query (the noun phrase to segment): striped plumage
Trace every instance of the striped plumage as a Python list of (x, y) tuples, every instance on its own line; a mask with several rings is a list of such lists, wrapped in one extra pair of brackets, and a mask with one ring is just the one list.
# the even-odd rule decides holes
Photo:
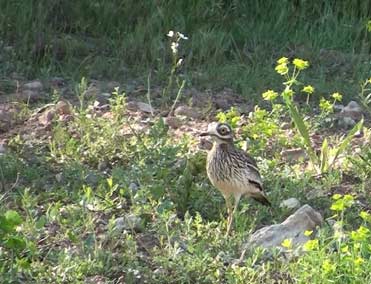
[[(209, 151), (207, 159), (207, 173), (210, 180), (213, 185), (220, 190), (226, 201), (228, 213), (227, 235), (229, 233), (234, 213), (237, 209), (240, 198), (245, 195), (254, 199), (265, 205), (271, 206), (264, 192), (261, 177), (256, 162), (242, 150), (235, 148), (233, 141), (233, 134), (229, 125), (224, 123), (211, 123), (206, 133), (200, 135), (208, 135), (212, 137), (214, 141), (213, 148)], [(234, 198), (234, 205), (232, 203)]]

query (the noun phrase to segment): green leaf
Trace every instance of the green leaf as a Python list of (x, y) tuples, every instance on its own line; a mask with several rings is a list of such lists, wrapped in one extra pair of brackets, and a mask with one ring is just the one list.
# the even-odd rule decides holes
[(15, 236), (10, 236), (9, 238), (5, 240), (4, 244), (7, 248), (19, 251), (24, 249), (26, 246), (26, 242), (23, 238)]
[(8, 210), (5, 214), (5, 217), (8, 222), (13, 225), (18, 225), (22, 223), (22, 219), (20, 215), (16, 211), (12, 210)]
[(327, 171), (329, 167), (329, 150), (327, 138), (325, 138), (322, 144), (320, 160), (320, 169), (321, 173), (323, 173)]
[(306, 148), (306, 149), (311, 160), (314, 165), (318, 165), (318, 158), (313, 149), (311, 143), (308, 130), (304, 122), (304, 121), (296, 107), (293, 103), (289, 98), (285, 98), (285, 102), (289, 110), (290, 115), (299, 133), (302, 137), (304, 141)]
[(9, 233), (14, 230), (14, 225), (10, 223), (7, 220), (4, 216), (0, 216), (0, 238), (3, 233)]
[(356, 133), (360, 131), (363, 125), (363, 117), (349, 132), (347, 136), (346, 136), (335, 150), (335, 153), (330, 165), (330, 167), (331, 167), (338, 157), (338, 156), (342, 154), (350, 143)]

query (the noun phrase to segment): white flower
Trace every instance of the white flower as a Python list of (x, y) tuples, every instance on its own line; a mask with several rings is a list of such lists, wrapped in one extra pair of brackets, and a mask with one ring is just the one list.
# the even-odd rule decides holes
[(170, 30), (167, 35), (169, 37), (173, 37), (174, 35), (174, 31)]
[(183, 34), (179, 32), (177, 32), (178, 37), (185, 40), (188, 40), (188, 37)]
[(171, 45), (171, 49), (174, 55), (175, 54), (177, 53), (179, 44), (176, 42), (172, 42)]

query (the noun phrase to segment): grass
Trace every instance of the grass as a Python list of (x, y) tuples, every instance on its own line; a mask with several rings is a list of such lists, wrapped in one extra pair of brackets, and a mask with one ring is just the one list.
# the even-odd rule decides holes
[(256, 99), (268, 82), (273, 86), (280, 81), (275, 75), (266, 80), (272, 62), (280, 55), (302, 57), (313, 63), (312, 70), (309, 75), (315, 86), (323, 92), (338, 90), (350, 98), (358, 90), (359, 78), (368, 78), (370, 74), (368, 69), (370, 37), (365, 26), (369, 18), (370, 4), (353, 1), (335, 5), (328, 1), (310, 4), (303, 1), (277, 3), (273, 1), (234, 1), (230, 3), (223, 1), (209, 1), (185, 3), (171, 1), (167, 3), (151, 2), (139, 4), (133, 1), (110, 1), (103, 4), (98, 1), (82, 1), (72, 4), (55, 1), (41, 1), (2, 2), (0, 7), (3, 12), (0, 18), (0, 33), (4, 40), (1, 45), (10, 47), (3, 57), (1, 72), (3, 77), (16, 71), (30, 78), (60, 74), (64, 77), (79, 81), (81, 77), (116, 80), (129, 84), (134, 78), (146, 84), (148, 72), (152, 71), (154, 84), (162, 86), (168, 75), (169, 55), (167, 32), (173, 29), (191, 36), (179, 53), (185, 56), (186, 64), (183, 71), (188, 79), (188, 83), (199, 88), (215, 88), (230, 87), (247, 97)]
[[(6, 47), (0, 58), (0, 95), (10, 93), (18, 86), (10, 78), (14, 71), (27, 78), (46, 78), (59, 75), (78, 83), (75, 89), (77, 98), (70, 121), (59, 120), (58, 114), (46, 131), (48, 139), (33, 140), (33, 136), (15, 135), (10, 139), (6, 153), (0, 153), (0, 283), (309, 283), (370, 283), (371, 254), (370, 179), (371, 168), (370, 131), (366, 122), (362, 127), (363, 137), (340, 138), (333, 119), (333, 104), (352, 99), (359, 91), (359, 81), (363, 81), (360, 100), (368, 109), (369, 37), (366, 27), (371, 12), (367, 2), (349, 1), (335, 5), (329, 2), (285, 1), (189, 1), (148, 2), (112, 1), (102, 4), (98, 1), (80, 1), (74, 4), (56, 1), (0, 1), (0, 21), (1, 47)], [(257, 159), (273, 209), (269, 210), (247, 199), (242, 200), (234, 222), (232, 235), (226, 239), (226, 211), (223, 198), (210, 184), (205, 173), (206, 153), (195, 149), (198, 140), (190, 134), (175, 138), (161, 117), (152, 116), (148, 121), (131, 116), (126, 107), (126, 89), (115, 89), (109, 102), (109, 118), (92, 111), (92, 103), (86, 95), (89, 79), (116, 80), (131, 85), (133, 78), (145, 85), (160, 86), (163, 91), (160, 103), (168, 109), (181, 98), (183, 89), (191, 87), (219, 89), (227, 86), (244, 96), (259, 103), (248, 117), (239, 115), (237, 107), (217, 114), (216, 119), (230, 123), (237, 133), (236, 146), (246, 148)], [(287, 253), (274, 250), (269, 253), (260, 249), (249, 251), (238, 266), (236, 262), (249, 235), (263, 226), (282, 222), (293, 212), (278, 205), (292, 196), (318, 210), (326, 220), (318, 232), (306, 232), (313, 238), (301, 247), (302, 254), (286, 239), (281, 246)], [(304, 159), (287, 162), (281, 153), (291, 148), (300, 148), (312, 157), (312, 164)], [(175, 53), (169, 46), (178, 39), (166, 36), (169, 30), (179, 31), (190, 37), (180, 43)], [(22, 116), (32, 115), (31, 105), (22, 106)], [(280, 60), (277, 75), (272, 71), (275, 63), (283, 54), (289, 58)], [(321, 150), (308, 139), (319, 135)], [(28, 124), (26, 132), (40, 131)], [(58, 94), (50, 94), (53, 101), (58, 101)], [(304, 61), (293, 58), (309, 59), (310, 66)], [(290, 64), (290, 74), (284, 71)]]
[[(3, 283), (89, 283), (99, 281), (106, 283), (285, 283), (364, 283), (370, 282), (370, 214), (367, 209), (371, 201), (366, 189), (370, 181), (366, 166), (369, 161), (369, 147), (360, 148), (361, 156), (354, 158), (345, 149), (341, 152), (347, 162), (335, 165), (318, 177), (303, 159), (287, 164), (278, 153), (295, 145), (303, 147), (299, 131), (292, 137), (277, 126), (289, 118), (289, 109), (280, 107), (278, 101), (273, 102), (272, 110), (256, 109), (249, 119), (248, 127), (240, 130), (242, 141), (249, 137), (252, 141), (250, 150), (258, 160), (273, 207), (272, 211), (244, 199), (235, 218), (234, 231), (228, 239), (224, 235), (226, 228), (224, 199), (208, 182), (205, 171), (205, 153), (191, 149), (194, 138), (185, 136), (176, 143), (161, 118), (157, 118), (143, 131), (134, 130), (131, 117), (126, 114), (125, 94), (116, 89), (110, 104), (112, 119), (89, 115), (89, 102), (84, 101), (85, 84), (83, 79), (79, 87), (80, 105), (73, 108), (73, 120), (67, 124), (57, 120), (53, 122), (50, 140), (38, 145), (27, 143), (18, 135), (9, 142), (10, 151), (0, 157), (1, 188), (0, 227), (0, 268)], [(290, 197), (295, 197), (319, 210), (327, 221), (313, 237), (303, 248), (305, 252), (298, 257), (287, 239), (282, 245), (286, 248), (289, 261), (277, 250), (268, 258), (260, 249), (248, 252), (240, 265), (233, 264), (240, 256), (242, 247), (249, 235), (261, 226), (282, 222), (292, 212), (278, 206), (281, 201)], [(234, 109), (217, 115), (219, 120), (228, 121), (237, 130), (246, 119)], [(347, 184), (346, 176), (355, 176), (350, 193), (342, 191)], [(307, 122), (310, 131), (321, 130), (316, 123), (316, 116)], [(323, 193), (316, 197), (312, 190)], [(128, 126), (127, 131), (122, 131), (122, 125)]]

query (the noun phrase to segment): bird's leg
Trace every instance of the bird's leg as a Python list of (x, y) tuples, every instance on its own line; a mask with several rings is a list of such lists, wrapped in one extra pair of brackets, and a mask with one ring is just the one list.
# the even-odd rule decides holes
[(227, 230), (229, 235), (229, 233), (230, 229), (233, 222), (233, 218), (237, 211), (240, 198), (241, 198), (241, 194), (240, 196), (239, 194), (234, 196), (235, 200), (234, 201), (233, 212), (232, 210), (231, 214), (228, 227)]
[(232, 207), (231, 196), (225, 196), (227, 211), (227, 216), (228, 214), (227, 221), (227, 227), (226, 236), (228, 236), (229, 235), (230, 227), (232, 220), (231, 221), (233, 213)]
[[(233, 221), (233, 216), (236, 214), (238, 206), (239, 201), (241, 197), (239, 194), (234, 196), (234, 202), (233, 209), (232, 211), (232, 206), (228, 207), (231, 208), (228, 210), (228, 215), (227, 230), (226, 235), (230, 235), (229, 234)], [(231, 196), (230, 195), (229, 202), (231, 205), (231, 199), (230, 201)], [(226, 205), (228, 206), (228, 204)]]

